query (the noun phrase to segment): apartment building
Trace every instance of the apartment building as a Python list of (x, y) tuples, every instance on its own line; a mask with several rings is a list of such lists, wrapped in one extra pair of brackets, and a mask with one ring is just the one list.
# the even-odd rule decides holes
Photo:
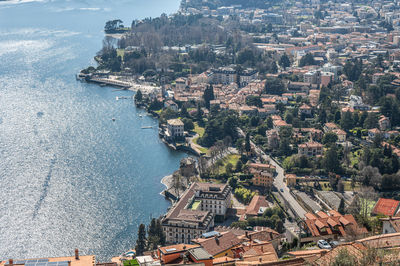
[(213, 228), (215, 215), (224, 216), (230, 206), (231, 200), (231, 188), (225, 184), (195, 183), (188, 188), (178, 202), (172, 206), (172, 207), (162, 219), (162, 226), (165, 233), (167, 243), (190, 243), (192, 239), (199, 237)]
[(306, 143), (305, 143), (298, 145), (298, 154), (301, 155), (305, 155), (310, 157), (321, 156), (323, 153), (323, 145), (317, 142), (308, 142)]

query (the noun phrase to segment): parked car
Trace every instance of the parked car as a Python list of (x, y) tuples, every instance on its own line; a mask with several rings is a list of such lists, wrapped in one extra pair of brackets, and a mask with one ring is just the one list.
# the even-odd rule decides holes
[(332, 241), (329, 241), (330, 246), (333, 248), (338, 246), (339, 244), (339, 242), (334, 240), (330, 240)]
[(283, 192), (284, 192), (283, 188), (281, 188), (280, 191)]
[(330, 249), (332, 248), (330, 244), (325, 240), (318, 240), (317, 244), (319, 248), (324, 249)]

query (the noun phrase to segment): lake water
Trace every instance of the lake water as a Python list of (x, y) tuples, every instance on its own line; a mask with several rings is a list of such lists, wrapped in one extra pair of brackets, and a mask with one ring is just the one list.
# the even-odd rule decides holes
[(101, 47), (105, 21), (120, 18), (129, 26), (133, 18), (155, 17), (164, 12), (170, 14), (178, 9), (180, 0), (89, 0), (47, 0), (41, 1), (16, 1), (0, 2), (0, 186), (1, 190), (0, 211), (0, 259), (72, 255), (75, 248), (79, 248), (82, 254), (95, 254), (100, 261), (134, 247), (138, 225), (165, 212), (169, 204), (159, 193), (163, 190), (160, 179), (178, 169), (180, 159), (186, 155), (169, 150), (158, 138), (157, 129), (141, 129), (142, 126), (157, 126), (157, 120), (145, 115), (144, 111), (136, 109), (132, 100), (115, 100), (115, 96), (130, 96), (134, 93), (128, 91), (116, 92), (111, 87), (101, 87), (76, 81), (75, 74), (82, 68), (94, 63), (93, 56)]

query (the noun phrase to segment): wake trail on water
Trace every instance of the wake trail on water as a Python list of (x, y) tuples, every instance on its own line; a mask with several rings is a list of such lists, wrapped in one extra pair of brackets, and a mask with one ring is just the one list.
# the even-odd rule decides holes
[(51, 179), (54, 166), (56, 162), (56, 156), (54, 155), (50, 162), (49, 170), (47, 175), (42, 186), (43, 188), (41, 195), (39, 199), (35, 205), (33, 215), (33, 219), (35, 219), (38, 214), (39, 211), (42, 204), (48, 193), (49, 184)]

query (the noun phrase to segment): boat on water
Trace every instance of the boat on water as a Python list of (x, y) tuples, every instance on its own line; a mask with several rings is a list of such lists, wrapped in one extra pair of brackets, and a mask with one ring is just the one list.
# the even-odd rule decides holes
[(143, 117), (143, 115), (141, 114), (137, 115), (140, 117)]
[(117, 102), (119, 99), (119, 97), (117, 95), (116, 98)]
[(114, 117), (110, 120), (115, 121), (116, 119)]
[(144, 126), (140, 128), (144, 129), (150, 129), (154, 127), (152, 126)]

